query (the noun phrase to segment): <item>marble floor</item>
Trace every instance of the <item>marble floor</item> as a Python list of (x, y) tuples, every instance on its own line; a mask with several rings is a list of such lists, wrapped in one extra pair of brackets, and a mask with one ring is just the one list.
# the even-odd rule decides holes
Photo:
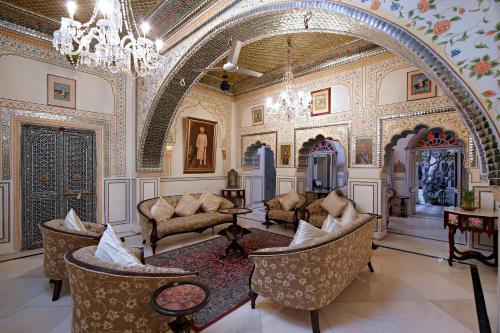
[[(331, 304), (320, 311), (320, 321), (322, 332), (428, 332), (479, 332), (469, 265), (459, 264), (449, 267), (445, 260), (379, 247), (373, 254), (374, 273), (369, 272), (367, 268), (361, 272), (352, 284)], [(71, 298), (67, 284), (63, 284), (62, 297), (56, 302), (51, 302), (52, 287), (43, 275), (42, 266), (42, 255), (35, 255), (30, 257), (0, 262), (0, 331), (4, 333), (32, 332), (41, 333), (70, 333), (71, 321)], [(206, 329), (206, 333), (268, 333), (285, 332), (289, 333), (310, 332), (309, 313), (282, 307), (267, 299), (259, 297), (254, 311), (246, 304)], [(492, 329), (496, 326), (497, 300), (496, 291), (497, 271), (478, 264)], [(173, 236), (161, 241), (159, 245), (160, 252), (212, 237), (212, 232), (208, 230), (202, 234), (189, 234)], [(239, 220), (247, 227), (262, 227), (260, 223), (264, 213), (257, 211)], [(272, 226), (271, 231), (292, 235), (293, 230)], [(138, 235), (125, 238), (128, 245), (136, 245), (140, 243)], [(405, 241), (388, 239), (387, 243)]]

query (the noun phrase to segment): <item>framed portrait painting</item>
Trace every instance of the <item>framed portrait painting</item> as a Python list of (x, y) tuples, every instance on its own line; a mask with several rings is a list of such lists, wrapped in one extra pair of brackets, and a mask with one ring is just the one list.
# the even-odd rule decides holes
[(76, 109), (76, 81), (74, 80), (50, 74), (48, 74), (47, 79), (47, 105), (62, 107)]
[(436, 87), (434, 83), (424, 74), (419, 70), (407, 72), (407, 99), (408, 101), (427, 98), (434, 97), (436, 96)]
[(291, 146), (290, 144), (285, 144), (280, 146), (280, 157), (281, 165), (288, 165), (290, 164), (290, 160)]
[(264, 108), (263, 106), (259, 106), (251, 109), (252, 113), (252, 126), (260, 125), (264, 124)]
[(185, 148), (184, 173), (211, 173), (215, 172), (215, 167), (216, 161), (215, 157), (216, 153), (216, 126), (217, 122), (188, 117), (187, 116), (185, 130)]
[(362, 164), (369, 165), (373, 163), (373, 140), (371, 139), (357, 139), (356, 142), (356, 149), (355, 160), (356, 164)]
[(323, 89), (311, 92), (311, 101), (312, 105), (311, 116), (316, 116), (323, 115), (331, 113), (330, 104), (331, 106), (330, 98), (331, 100), (331, 90), (332, 89), (328, 88)]

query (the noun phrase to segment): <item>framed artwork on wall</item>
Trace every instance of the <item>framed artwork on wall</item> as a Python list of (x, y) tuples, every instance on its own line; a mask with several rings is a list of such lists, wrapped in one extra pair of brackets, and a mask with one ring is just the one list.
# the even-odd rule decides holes
[(188, 117), (187, 116), (185, 130), (185, 148), (184, 173), (211, 173), (215, 172), (216, 133), (216, 126), (217, 122)]
[(289, 144), (285, 144), (280, 146), (280, 157), (281, 165), (289, 165), (290, 163), (291, 149), (291, 145)]
[(258, 106), (251, 109), (252, 113), (252, 126), (261, 125), (265, 124), (264, 123), (264, 106)]
[(371, 139), (356, 139), (356, 149), (355, 160), (356, 164), (372, 164), (373, 152), (373, 140)]
[(332, 89), (328, 88), (323, 89), (311, 92), (311, 101), (312, 105), (311, 116), (317, 116), (321, 115), (330, 114), (331, 112), (330, 105), (331, 107), (331, 90)]
[(75, 80), (62, 77), (50, 74), (47, 74), (47, 104), (53, 106), (69, 108), (76, 109), (76, 82)]
[(424, 74), (419, 70), (407, 72), (407, 99), (408, 101), (421, 99), (435, 97), (436, 95), (436, 87), (434, 83)]
[(254, 160), (253, 163), (254, 169), (260, 169), (260, 154), (255, 154)]

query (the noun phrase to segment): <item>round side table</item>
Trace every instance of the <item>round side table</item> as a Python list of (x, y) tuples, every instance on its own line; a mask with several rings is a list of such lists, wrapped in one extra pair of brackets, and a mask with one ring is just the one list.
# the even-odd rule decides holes
[(219, 213), (226, 214), (232, 214), (233, 216), (233, 224), (236, 225), (237, 223), (237, 215), (247, 214), (252, 212), (252, 209), (247, 208), (243, 208), (235, 207), (233, 208), (227, 208), (221, 209), (220, 208)]
[(151, 305), (159, 314), (177, 317), (174, 321), (170, 322), (169, 326), (174, 333), (189, 333), (193, 324), (192, 320), (185, 317), (202, 309), (209, 302), (210, 292), (207, 286), (198, 282), (184, 282), (175, 282), (167, 284), (154, 291), (151, 300)]

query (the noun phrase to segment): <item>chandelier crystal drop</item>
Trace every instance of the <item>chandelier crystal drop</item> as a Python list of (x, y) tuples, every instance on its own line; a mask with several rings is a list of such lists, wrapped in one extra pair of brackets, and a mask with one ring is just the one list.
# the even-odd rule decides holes
[(295, 89), (293, 82), (294, 77), (292, 70), (292, 45), (290, 40), (288, 40), (288, 45), (286, 65), (285, 66), (282, 87), (276, 100), (270, 97), (267, 98), (266, 104), (269, 117), (276, 119), (285, 116), (287, 121), (293, 121), (306, 118), (311, 110), (311, 95), (301, 90)]
[(159, 70), (165, 67), (165, 58), (158, 53), (163, 45), (161, 39), (154, 42), (146, 37), (150, 27), (146, 21), (141, 26), (142, 34), (140, 33), (133, 16), (130, 0), (97, 0), (91, 18), (85, 24), (73, 19), (77, 6), (75, 1), (68, 1), (66, 5), (70, 18), (61, 18), (61, 28), (53, 33), (53, 45), (60, 53), (69, 57), (72, 62), (76, 59), (76, 63), (100, 68), (114, 74), (122, 72), (135, 74), (142, 77), (153, 75)]

